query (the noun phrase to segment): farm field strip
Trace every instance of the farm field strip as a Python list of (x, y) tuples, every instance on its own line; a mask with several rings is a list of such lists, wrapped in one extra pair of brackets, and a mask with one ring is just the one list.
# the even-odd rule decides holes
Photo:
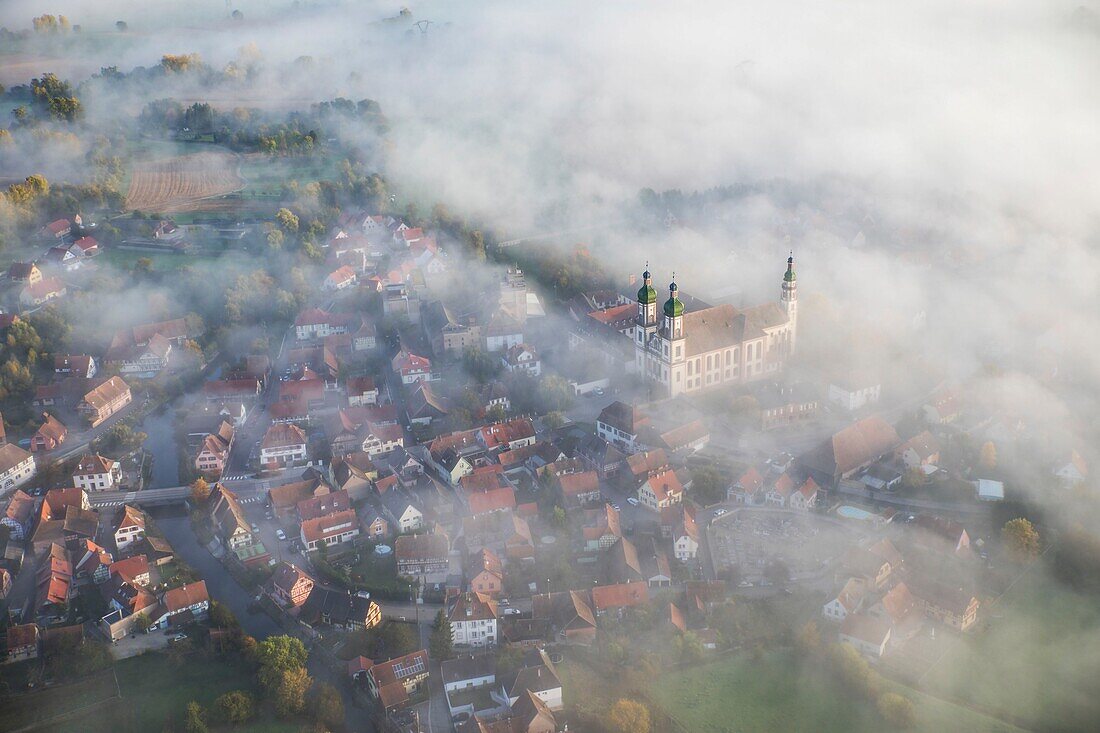
[(245, 184), (238, 171), (238, 161), (235, 155), (220, 153), (201, 153), (192, 155), (139, 163), (134, 168), (126, 198), (126, 208), (133, 210), (144, 210), (159, 213), (172, 213), (202, 209), (206, 199), (225, 195), (242, 189)]

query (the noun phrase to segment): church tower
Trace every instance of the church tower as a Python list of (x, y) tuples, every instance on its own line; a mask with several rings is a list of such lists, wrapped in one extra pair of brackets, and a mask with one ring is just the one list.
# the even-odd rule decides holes
[(787, 353), (793, 353), (795, 349), (797, 329), (797, 286), (794, 266), (793, 253), (787, 258), (787, 268), (783, 278), (780, 301), (782, 306), (788, 317), (790, 325)]
[(651, 274), (648, 269), (648, 264), (643, 276), (643, 283), (637, 294), (638, 310), (636, 321), (636, 343), (644, 346), (658, 327), (657, 306), (657, 295), (652, 283)]
[(674, 280), (669, 285), (670, 296), (663, 306), (664, 320), (663, 336), (672, 343), (684, 339), (683, 320), (684, 306), (678, 297), (678, 287)]

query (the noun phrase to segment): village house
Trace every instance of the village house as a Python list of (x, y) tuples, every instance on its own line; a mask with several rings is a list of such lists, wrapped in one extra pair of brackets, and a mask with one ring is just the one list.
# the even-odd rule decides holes
[(476, 592), (467, 592), (454, 595), (448, 600), (446, 612), (451, 625), (453, 643), (457, 646), (482, 647), (495, 645), (498, 637), (497, 630), (497, 618), (498, 614), (497, 603), (487, 594)]
[(848, 411), (856, 411), (868, 405), (877, 403), (881, 395), (881, 381), (869, 374), (860, 374), (847, 374), (842, 378), (830, 383), (827, 392), (827, 398), (831, 403), (835, 404)]
[(223, 420), (218, 428), (217, 432), (207, 434), (202, 440), (195, 457), (194, 464), (197, 471), (207, 477), (215, 478), (221, 475), (226, 466), (233, 443), (235, 432), (231, 423)]
[(106, 359), (107, 363), (118, 368), (119, 372), (123, 375), (146, 379), (154, 377), (168, 367), (173, 345), (169, 339), (158, 333), (154, 333), (146, 342), (137, 344), (116, 346), (109, 349)]
[(205, 581), (201, 580), (165, 592), (158, 607), (159, 614), (152, 619), (153, 623), (151, 628), (162, 628), (168, 625), (178, 625), (174, 622), (182, 617), (191, 620), (204, 618), (208, 612), (210, 600)]
[(396, 489), (385, 492), (381, 497), (382, 511), (385, 517), (398, 533), (414, 532), (422, 528), (425, 524), (424, 511), (412, 498), (403, 491)]
[(871, 416), (842, 429), (813, 450), (799, 458), (799, 462), (815, 479), (820, 486), (833, 487), (841, 478), (847, 478), (885, 456), (892, 453), (901, 442), (894, 428), (878, 416)]
[(432, 374), (432, 365), (429, 359), (411, 352), (404, 347), (391, 359), (391, 367), (400, 378), (403, 385), (410, 385), (420, 380), (429, 381), (438, 378)]
[(349, 406), (359, 406), (374, 405), (378, 404), (379, 391), (372, 377), (366, 376), (348, 378), (346, 382), (346, 389)]
[(566, 508), (582, 507), (589, 504), (600, 501), (601, 497), (598, 474), (594, 470), (574, 471), (556, 474), (555, 479), (564, 500)]
[(349, 333), (349, 328), (354, 322), (354, 316), (346, 314), (335, 314), (316, 308), (312, 308), (300, 313), (295, 322), (296, 338), (300, 341), (322, 339), (328, 336)]
[(306, 520), (301, 523), (300, 532), (301, 540), (306, 550), (316, 550), (321, 546), (330, 547), (351, 541), (360, 534), (359, 522), (354, 508)]
[(447, 537), (441, 534), (423, 534), (419, 535), (402, 535), (397, 537), (394, 544), (394, 551), (399, 575), (415, 576), (446, 572), (449, 566), (449, 545)]
[(638, 440), (642, 428), (649, 424), (649, 418), (636, 408), (617, 400), (604, 408), (597, 419), (597, 435), (609, 443), (618, 447), (629, 454), (642, 448)]
[(311, 627), (326, 625), (351, 631), (372, 629), (382, 622), (381, 610), (378, 604), (369, 598), (369, 593), (353, 593), (348, 590), (328, 588), (319, 584), (314, 584), (303, 604), (299, 608), (297, 619), (302, 623)]
[(673, 533), (673, 553), (676, 559), (685, 564), (694, 561), (697, 557), (699, 545), (699, 532), (695, 518), (696, 513), (694, 505), (684, 502), (681, 506), (681, 518)]
[(760, 430), (768, 431), (800, 424), (814, 419), (819, 415), (820, 407), (817, 391), (810, 385), (802, 382), (793, 383), (768, 383), (758, 386), (752, 393), (760, 412)]
[(823, 606), (822, 613), (825, 618), (832, 621), (842, 621), (850, 614), (855, 613), (861, 609), (868, 590), (867, 584), (862, 578), (849, 578), (836, 597)]
[(59, 377), (65, 377), (72, 376), (89, 379), (95, 377), (97, 372), (97, 367), (93, 357), (86, 355), (56, 355), (54, 359), (54, 373)]
[(504, 351), (501, 360), (503, 368), (511, 374), (519, 373), (535, 377), (541, 375), (541, 362), (537, 351), (531, 346), (525, 343), (521, 343), (510, 347)]
[(368, 659), (360, 657), (349, 662), (349, 669), (357, 680), (365, 678), (370, 692), (387, 713), (400, 709), (409, 702), (410, 696), (418, 692), (426, 681), (429, 675), (428, 654), (424, 649), (410, 654), (384, 662), (373, 663)]
[(602, 616), (613, 610), (620, 613), (623, 609), (643, 606), (649, 602), (648, 584), (643, 581), (630, 582), (608, 585), (596, 585), (591, 591), (592, 607), (597, 616)]
[(74, 486), (86, 491), (99, 491), (118, 490), (122, 477), (121, 465), (119, 461), (107, 458), (98, 454), (84, 453), (77, 464), (72, 476)]
[(261, 443), (260, 464), (264, 470), (273, 470), (301, 465), (308, 461), (306, 434), (298, 425), (287, 424), (274, 424), (267, 430)]
[(891, 634), (890, 623), (861, 613), (851, 613), (842, 622), (838, 636), (840, 642), (850, 644), (862, 654), (873, 660), (881, 658), (885, 653)]
[(929, 466), (933, 468), (940, 460), (940, 448), (938, 440), (928, 431), (923, 431), (899, 445), (895, 451), (896, 458), (901, 461), (907, 470), (919, 470)]
[(623, 536), (620, 524), (620, 512), (609, 503), (605, 503), (599, 508), (585, 510), (582, 531), (582, 535), (584, 542), (584, 549), (589, 552), (603, 550), (614, 544)]
[[(12, 540), (23, 541), (29, 534), (34, 517), (35, 499), (20, 489), (16, 489), (11, 496), (7, 504), (4, 515), (0, 517), (0, 524), (8, 528)], [(0, 457), (6, 447), (14, 447), (8, 444), (0, 448)]]
[(251, 545), (254, 541), (249, 523), (246, 519), (236, 494), (221, 484), (217, 484), (208, 498), (209, 513), (216, 533), (227, 549), (234, 550)]
[(86, 393), (77, 406), (77, 410), (93, 429), (130, 404), (132, 398), (129, 386), (119, 376), (114, 376), (102, 384)]
[(675, 472), (670, 469), (666, 470), (649, 477), (638, 490), (637, 495), (641, 505), (653, 511), (658, 511), (683, 501), (684, 489)]
[(56, 298), (60, 298), (67, 294), (67, 286), (57, 277), (51, 276), (24, 287), (19, 296), (20, 303), (27, 307), (34, 307), (42, 305)]
[(295, 608), (304, 604), (314, 586), (314, 580), (302, 570), (292, 563), (282, 562), (276, 567), (271, 579), (271, 593), (277, 601), (286, 607)]
[(344, 265), (329, 274), (322, 283), (322, 290), (329, 292), (335, 292), (343, 290), (355, 284), (357, 279), (357, 275), (354, 269), (350, 266)]
[(121, 552), (145, 537), (146, 526), (144, 513), (135, 507), (128, 505), (123, 505), (120, 511), (119, 517), (115, 525), (113, 535), (116, 547)]
[(590, 644), (596, 639), (596, 619), (591, 609), (590, 600), (585, 592), (574, 590), (561, 592), (554, 592), (547, 594), (537, 594), (532, 597), (532, 616), (536, 619), (545, 619), (550, 622), (553, 638), (573, 643)]
[(23, 282), (32, 285), (41, 282), (43, 278), (41, 271), (35, 263), (15, 262), (9, 266), (8, 275), (10, 280), (14, 282)]
[(472, 591), (491, 597), (497, 597), (503, 589), (503, 565), (499, 557), (491, 549), (483, 548), (470, 558), (469, 586)]
[(7, 491), (15, 489), (34, 478), (35, 466), (33, 453), (29, 452), (10, 442), (5, 442), (0, 448), (0, 490)]
[(42, 413), (43, 422), (33, 435), (31, 439), (30, 450), (34, 452), (44, 452), (56, 449), (64, 442), (68, 434), (68, 429), (58, 419), (47, 413)]

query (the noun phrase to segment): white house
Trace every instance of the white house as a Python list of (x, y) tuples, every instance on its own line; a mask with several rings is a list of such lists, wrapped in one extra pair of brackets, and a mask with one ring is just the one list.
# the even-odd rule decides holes
[(273, 424), (266, 433), (261, 444), (260, 462), (263, 468), (270, 469), (304, 464), (308, 459), (306, 435), (302, 429), (295, 424)]
[(357, 279), (356, 271), (348, 265), (344, 265), (329, 274), (325, 279), (322, 285), (322, 289), (326, 291), (333, 292), (343, 290), (355, 284)]
[(850, 578), (835, 598), (831, 600), (823, 606), (822, 613), (826, 619), (838, 622), (843, 621), (848, 615), (859, 611), (862, 606), (867, 590), (865, 583), (857, 578)]
[(74, 486), (88, 492), (115, 490), (121, 481), (121, 465), (119, 461), (109, 459), (97, 454), (83, 454), (72, 476)]
[(6, 443), (0, 447), (0, 491), (8, 491), (19, 487), (26, 483), (34, 477), (36, 470), (35, 458), (33, 454), (12, 443)]
[(891, 628), (889, 622), (859, 613), (848, 614), (842, 623), (838, 638), (841, 643), (849, 643), (864, 655), (872, 659), (877, 659), (883, 656), (891, 636)]
[(474, 647), (494, 646), (498, 637), (497, 628), (497, 604), (489, 595), (475, 592), (468, 592), (454, 596), (448, 603), (447, 615), (451, 624), (453, 644)]
[(303, 521), (300, 530), (301, 541), (307, 550), (316, 550), (322, 545), (329, 547), (351, 541), (360, 534), (359, 522), (354, 508)]
[(537, 351), (530, 345), (522, 343), (507, 349), (501, 357), (503, 368), (510, 373), (522, 373), (538, 377), (541, 373), (541, 363)]
[(397, 529), (398, 533), (406, 533), (420, 530), (424, 525), (424, 514), (415, 504), (405, 497), (403, 493), (393, 488), (382, 496), (383, 512), (386, 517)]
[(681, 502), (683, 498), (683, 488), (674, 471), (670, 469), (658, 473), (646, 480), (638, 490), (638, 498), (641, 505), (655, 512)]
[(118, 523), (115, 528), (114, 537), (117, 549), (121, 551), (145, 537), (145, 516), (139, 509), (128, 505), (124, 505)]
[(847, 380), (830, 383), (827, 395), (829, 401), (849, 411), (858, 410), (867, 405), (877, 403), (881, 393), (881, 383), (876, 380), (868, 378), (863, 380)]

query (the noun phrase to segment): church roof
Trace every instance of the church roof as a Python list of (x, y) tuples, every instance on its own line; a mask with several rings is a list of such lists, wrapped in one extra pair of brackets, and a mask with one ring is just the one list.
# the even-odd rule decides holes
[(780, 326), (788, 321), (787, 315), (777, 303), (767, 303), (740, 311), (732, 305), (726, 304), (684, 314), (684, 331), (687, 341), (686, 356), (690, 357), (729, 347), (738, 346), (745, 341), (763, 337), (764, 330)]

